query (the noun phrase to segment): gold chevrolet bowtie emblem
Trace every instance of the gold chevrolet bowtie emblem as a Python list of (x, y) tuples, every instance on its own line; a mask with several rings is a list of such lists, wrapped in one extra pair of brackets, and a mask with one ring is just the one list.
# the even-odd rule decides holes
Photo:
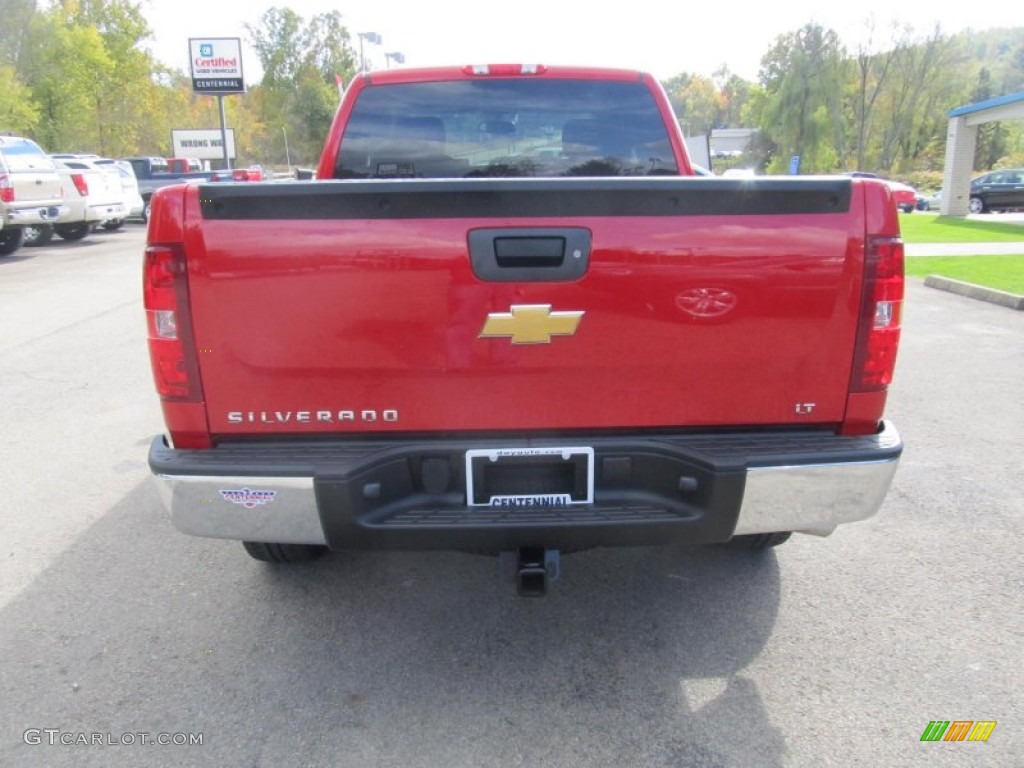
[(510, 337), (512, 344), (549, 344), (553, 335), (574, 335), (584, 314), (584, 311), (571, 311), (551, 312), (551, 305), (512, 305), (510, 313), (490, 313), (480, 334), (480, 338)]

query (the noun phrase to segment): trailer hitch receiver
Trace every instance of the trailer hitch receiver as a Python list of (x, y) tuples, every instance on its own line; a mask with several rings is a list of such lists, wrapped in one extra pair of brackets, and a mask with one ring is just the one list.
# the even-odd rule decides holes
[(514, 558), (514, 570), (517, 592), (520, 596), (529, 597), (541, 597), (546, 595), (549, 582), (555, 582), (560, 577), (560, 554), (558, 550), (549, 550), (531, 547), (524, 547), (515, 552), (502, 553), (502, 559), (506, 562)]

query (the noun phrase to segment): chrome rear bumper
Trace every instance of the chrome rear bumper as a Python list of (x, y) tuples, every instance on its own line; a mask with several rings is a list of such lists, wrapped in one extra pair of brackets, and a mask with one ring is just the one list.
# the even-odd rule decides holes
[(19, 208), (9, 208), (6, 215), (6, 225), (11, 226), (18, 226), (37, 225), (43, 223), (51, 223), (57, 220), (63, 212), (67, 210), (67, 206), (60, 205), (54, 206), (39, 206)]
[[(599, 469), (594, 504), (576, 509), (493, 510), (467, 507), (458, 458), (468, 449), (501, 441), (403, 442), (393, 440), (224, 446), (206, 451), (175, 451), (157, 437), (150, 448), (150, 464), (176, 529), (195, 536), (283, 543), (326, 544), (333, 548), (458, 549), (470, 547), (557, 545), (562, 548), (718, 542), (734, 535), (794, 531), (826, 536), (839, 525), (866, 519), (877, 513), (893, 480), (903, 446), (896, 429), (887, 422), (876, 436), (846, 437), (824, 434), (596, 437), (592, 440)], [(451, 479), (434, 493), (425, 492), (414, 470), (419, 456), (441, 457), (451, 454)], [(522, 440), (503, 443), (541, 444)]]

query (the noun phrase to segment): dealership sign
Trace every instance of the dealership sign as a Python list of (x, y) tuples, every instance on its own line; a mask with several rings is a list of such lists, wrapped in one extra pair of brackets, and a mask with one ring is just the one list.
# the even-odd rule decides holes
[[(221, 131), (217, 129), (210, 130), (172, 130), (172, 149), (174, 157), (186, 157), (204, 159), (223, 159), (225, 155)], [(233, 129), (227, 129), (227, 157), (235, 158), (234, 134)]]
[(198, 93), (220, 94), (245, 92), (242, 68), (241, 45), (240, 38), (189, 38), (191, 77), (194, 91)]

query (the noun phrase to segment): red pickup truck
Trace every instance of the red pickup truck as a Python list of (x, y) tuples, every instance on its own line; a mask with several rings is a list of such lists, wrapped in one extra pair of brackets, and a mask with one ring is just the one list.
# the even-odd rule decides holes
[(235, 183), (173, 186), (154, 194), (145, 263), (145, 296), (152, 363), (168, 431), (152, 441), (149, 460), (179, 531), (243, 541), (252, 557), (277, 562), (310, 558), (328, 549), (447, 549), (512, 554), (521, 594), (542, 594), (558, 570), (559, 554), (592, 547), (726, 543), (755, 550), (783, 542), (793, 532), (827, 535), (839, 524), (871, 517), (883, 502), (903, 446), (883, 412), (899, 340), (904, 250), (891, 190), (880, 180), (841, 177), (726, 179), (695, 176), (666, 96), (654, 77), (629, 71), (503, 65), (371, 73), (357, 77), (345, 95), (327, 139), (315, 181), (267, 185)]

